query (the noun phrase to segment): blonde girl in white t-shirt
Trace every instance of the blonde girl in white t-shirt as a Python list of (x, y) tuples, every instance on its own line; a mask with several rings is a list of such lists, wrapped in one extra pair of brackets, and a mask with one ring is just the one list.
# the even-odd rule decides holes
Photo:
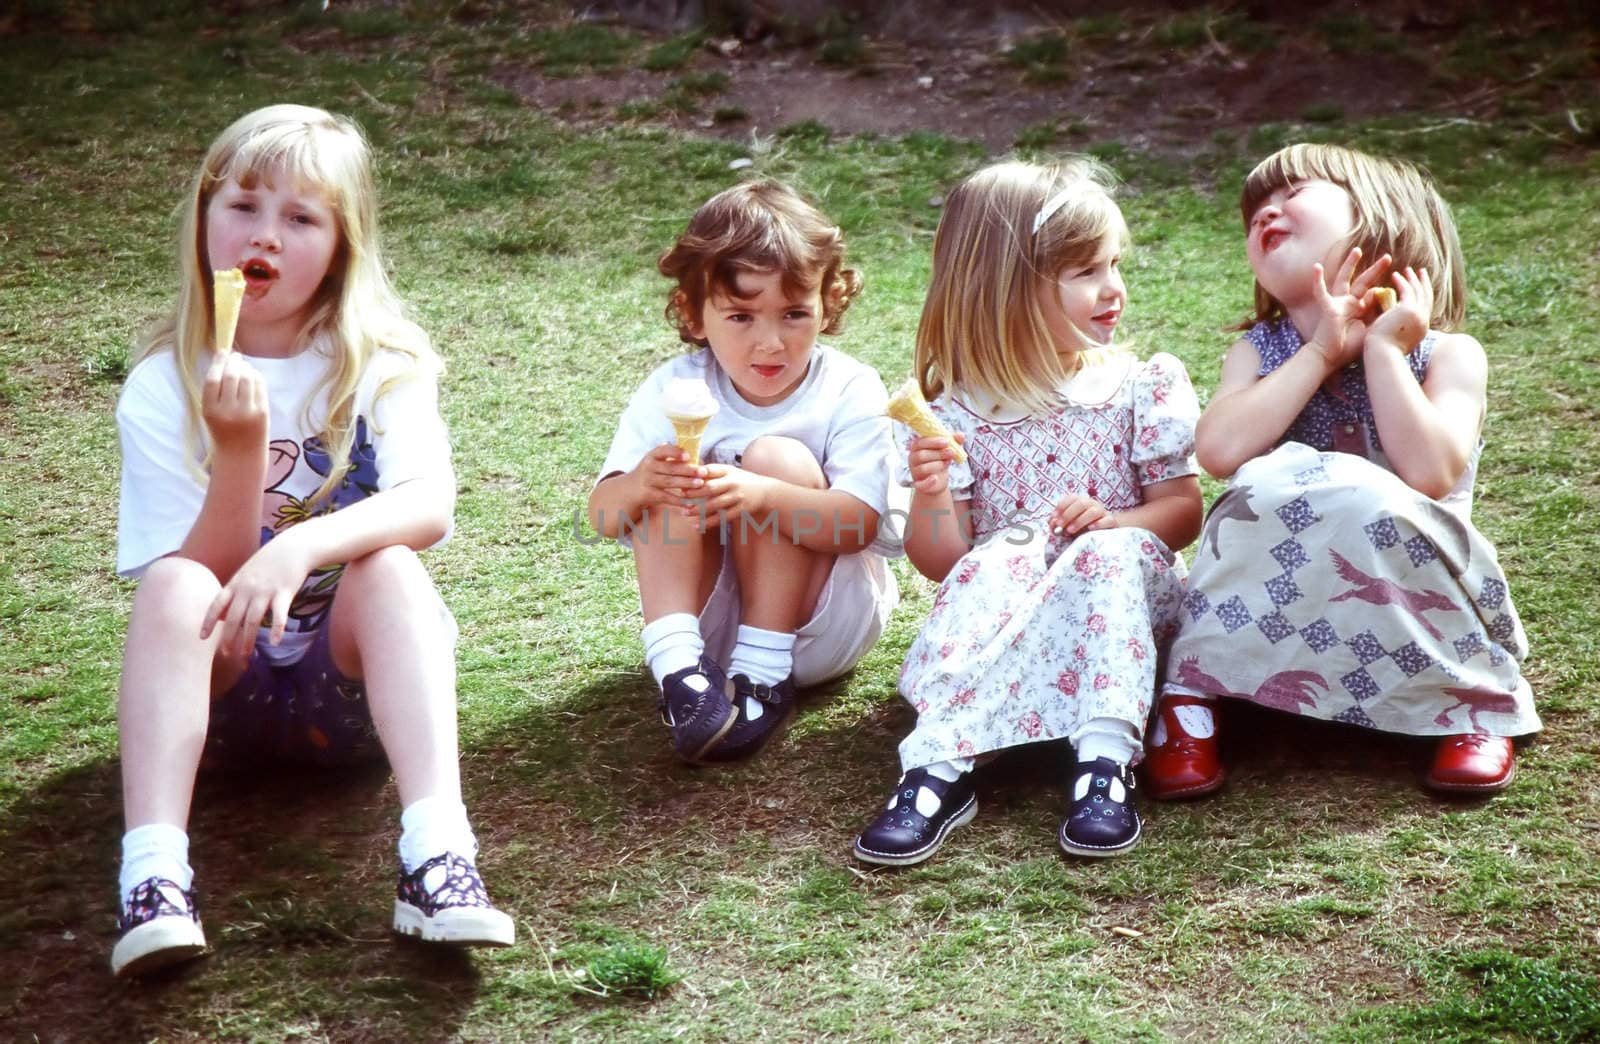
[[(194, 897), (186, 830), (196, 773), (203, 763), (222, 770), (265, 761), (340, 762), (382, 749), (395, 773), (403, 807), (394, 929), (432, 941), (510, 945), (512, 920), (491, 905), (474, 864), (476, 843), (461, 801), (454, 685), (454, 624), (415, 552), (441, 542), (451, 531), (455, 490), (447, 437), (436, 407), (438, 360), (424, 332), (403, 317), (379, 255), (370, 149), (355, 124), (317, 109), (279, 104), (249, 113), (228, 127), (208, 149), (185, 204), (179, 254), (181, 285), (173, 310), (141, 341), (117, 410), (123, 453), (118, 570), (137, 579), (118, 699), (126, 829), (120, 883), (121, 937), (111, 957), (116, 975), (139, 974), (199, 955), (205, 945)], [(246, 285), (233, 344), (213, 345), (213, 270), (241, 269)]]

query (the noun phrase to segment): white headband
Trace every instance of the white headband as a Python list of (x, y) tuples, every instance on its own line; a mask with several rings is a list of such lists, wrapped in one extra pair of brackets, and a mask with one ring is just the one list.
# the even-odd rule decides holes
[(1033, 223), (1032, 235), (1037, 236), (1044, 223), (1069, 201), (1073, 193), (1073, 189), (1067, 189), (1058, 193), (1047, 201), (1040, 210)]

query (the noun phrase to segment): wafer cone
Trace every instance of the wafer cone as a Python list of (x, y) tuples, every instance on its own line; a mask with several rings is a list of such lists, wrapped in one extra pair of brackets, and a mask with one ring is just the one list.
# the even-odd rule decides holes
[(213, 298), (214, 348), (219, 353), (229, 352), (233, 345), (245, 283), (241, 270), (237, 267), (226, 270), (213, 271)]
[(885, 412), (891, 418), (904, 424), (919, 436), (932, 437), (942, 437), (950, 440), (957, 463), (965, 463), (967, 458), (962, 446), (955, 441), (950, 431), (934, 415), (928, 405), (915, 378), (909, 378), (890, 399)]
[(697, 465), (701, 463), (699, 454), (702, 438), (711, 418), (707, 416), (695, 417), (668, 416), (674, 428), (677, 445), (685, 452), (691, 465)]

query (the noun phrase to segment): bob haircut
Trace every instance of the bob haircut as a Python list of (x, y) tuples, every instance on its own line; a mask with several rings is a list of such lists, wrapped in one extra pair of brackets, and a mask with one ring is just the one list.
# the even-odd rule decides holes
[(316, 108), (284, 104), (257, 109), (234, 122), (211, 144), (180, 207), (181, 224), (178, 255), (180, 289), (172, 311), (146, 331), (133, 353), (133, 364), (162, 351), (175, 351), (187, 403), (186, 446), (202, 477), (209, 472), (211, 454), (200, 417), (204, 362), (211, 352), (212, 266), (206, 244), (206, 212), (216, 189), (232, 180), (247, 188), (288, 179), (297, 190), (320, 194), (336, 216), (338, 243), (326, 277), (313, 298), (296, 342), (306, 345), (319, 338), (328, 355), (328, 375), (303, 406), (308, 412), (325, 387), (329, 414), (319, 427), (333, 462), (327, 479), (311, 500), (320, 499), (343, 478), (355, 436), (354, 397), (363, 372), (379, 349), (391, 349), (412, 357), (413, 363), (437, 373), (443, 368), (425, 333), (406, 317), (385, 271), (378, 240), (376, 195), (369, 144), (354, 122)]
[(1106, 166), (1088, 157), (1071, 157), (1049, 166), (1009, 160), (977, 171), (950, 193), (934, 241), (931, 282), (917, 332), (914, 371), (925, 396), (931, 400), (951, 388), (1038, 414), (1060, 406), (1060, 386), (1078, 369), (1117, 349), (1084, 338), (1092, 347), (1079, 353), (1074, 367), (1063, 363), (1050, 333), (1044, 304), (1063, 268), (1093, 263), (1108, 251), (1121, 253), (1131, 242), (1123, 215), (1112, 197), (1113, 176)]
[[(1364, 264), (1390, 253), (1396, 271), (1409, 267), (1430, 272), (1435, 295), (1430, 325), (1445, 331), (1458, 331), (1465, 317), (1467, 285), (1458, 234), (1449, 209), (1428, 174), (1408, 161), (1377, 157), (1333, 144), (1300, 143), (1285, 147), (1259, 163), (1246, 178), (1239, 203), (1247, 235), (1253, 215), (1272, 192), (1304, 180), (1324, 180), (1344, 188), (1351, 200), (1356, 219), (1345, 248), (1361, 247)], [(1283, 306), (1257, 283), (1254, 290), (1254, 315), (1241, 326), (1283, 316)]]
[(714, 293), (739, 299), (738, 276), (742, 273), (778, 272), (785, 294), (820, 292), (824, 334), (835, 334), (842, 328), (842, 316), (863, 285), (859, 272), (844, 267), (845, 244), (841, 229), (785, 184), (769, 179), (739, 185), (716, 194), (695, 212), (682, 236), (658, 259), (658, 271), (677, 282), (664, 312), (685, 343), (705, 348), (709, 341), (694, 336), (689, 329), (700, 322), (705, 304)]

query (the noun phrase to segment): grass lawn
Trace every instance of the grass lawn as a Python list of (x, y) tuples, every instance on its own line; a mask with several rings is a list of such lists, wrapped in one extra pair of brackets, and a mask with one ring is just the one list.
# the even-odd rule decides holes
[[(1277, 144), (1309, 136), (1424, 160), (1456, 209), (1470, 275), (1469, 326), (1491, 357), (1490, 410), (1474, 520), (1498, 548), (1534, 650), (1527, 667), (1546, 726), (1507, 793), (1483, 802), (1439, 802), (1416, 785), (1428, 746), (1243, 714), (1232, 734), (1230, 788), (1195, 805), (1146, 805), (1146, 842), (1105, 864), (1065, 860), (1053, 840), (1062, 805), (1059, 750), (1013, 752), (984, 772), (981, 815), (928, 864), (902, 872), (863, 872), (848, 847), (892, 784), (911, 713), (894, 691), (899, 660), (931, 603), (931, 587), (899, 562), (904, 601), (882, 643), (850, 677), (809, 698), (784, 744), (745, 767), (699, 772), (674, 762), (642, 663), (631, 561), (575, 524), (626, 397), (652, 366), (678, 350), (653, 262), (702, 199), (752, 172), (792, 180), (844, 226), (868, 286), (837, 343), (895, 382), (907, 372), (938, 211), (928, 203), (988, 158), (978, 146), (935, 134), (834, 140), (815, 122), (737, 143), (633, 124), (574, 130), (528, 108), (492, 74), (498, 63), (661, 66), (687, 45), (519, 28), (491, 17), (417, 22), (440, 4), (289, 6), (227, 22), (181, 3), (45, 4), (53, 27), (0, 36), (0, 853), (11, 898), (0, 909), (0, 1023), (19, 1039), (1033, 1039), (1446, 1040), (1600, 1039), (1600, 540), (1593, 523), (1600, 506), (1600, 182), (1591, 109), (1569, 116), (1450, 120), (1431, 114), (1267, 127), (1240, 139), (1220, 136), (1180, 164), (1108, 140), (1095, 145), (1128, 181), (1122, 200), (1138, 246), (1128, 262), (1129, 326), (1141, 350), (1175, 352), (1205, 394), (1251, 293), (1235, 202), (1243, 171)], [(363, 123), (380, 159), (385, 237), (399, 288), (448, 361), (444, 398), (461, 486), (455, 539), (425, 559), (458, 620), (463, 772), (491, 890), (519, 924), (515, 949), (469, 956), (406, 944), (388, 934), (398, 799), (382, 771), (202, 783), (190, 832), (211, 957), (138, 986), (109, 977), (120, 815), (114, 694), (132, 585), (112, 576), (119, 464), (113, 410), (130, 340), (173, 295), (174, 207), (206, 144), (238, 114), (285, 99), (324, 105)]]

